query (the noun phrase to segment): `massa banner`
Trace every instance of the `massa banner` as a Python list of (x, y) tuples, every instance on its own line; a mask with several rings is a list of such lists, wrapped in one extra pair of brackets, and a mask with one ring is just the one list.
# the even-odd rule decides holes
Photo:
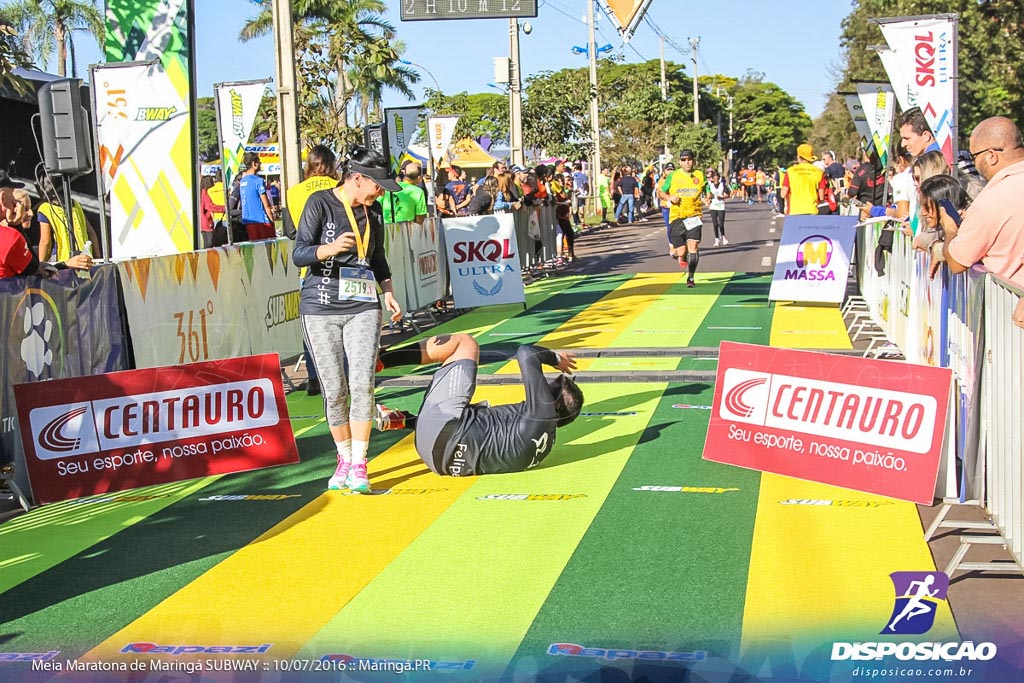
[(298, 462), (299, 458), (288, 415), (277, 353), (202, 363), (122, 372), (15, 386), (15, 392), (28, 472), (36, 502), (44, 503), (210, 475), (242, 471)]
[(730, 342), (721, 343), (713, 407), (703, 459), (926, 504), (932, 502), (939, 465), (951, 385), (951, 373), (948, 369)]
[(857, 217), (832, 215), (812, 216), (792, 215), (785, 218), (769, 295), (770, 300), (825, 303), (840, 303), (844, 300), (856, 229)]

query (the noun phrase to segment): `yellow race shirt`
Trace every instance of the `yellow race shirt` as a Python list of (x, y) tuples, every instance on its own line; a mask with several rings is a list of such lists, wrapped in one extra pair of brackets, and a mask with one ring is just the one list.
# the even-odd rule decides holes
[(676, 170), (665, 181), (660, 189), (671, 196), (679, 196), (682, 200), (677, 204), (670, 204), (669, 221), (697, 216), (701, 216), (703, 211), (702, 197), (706, 186), (706, 180), (702, 171), (698, 170), (688, 173), (682, 170)]

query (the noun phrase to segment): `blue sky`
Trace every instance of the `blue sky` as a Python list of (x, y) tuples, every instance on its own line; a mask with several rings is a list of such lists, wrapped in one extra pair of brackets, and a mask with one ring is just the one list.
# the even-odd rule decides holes
[[(654, 0), (647, 16), (680, 46), (687, 46), (689, 36), (701, 37), (699, 72), (742, 76), (750, 68), (760, 71), (802, 102), (810, 115), (819, 115), (834, 84), (828, 65), (841, 62), (838, 40), (841, 20), (850, 10), (851, 2), (839, 0)], [(494, 92), (486, 84), (493, 80), (493, 57), (508, 55), (508, 21), (497, 19), (462, 21), (400, 22), (398, 14), (399, 0), (389, 0), (388, 18), (397, 28), (398, 38), (406, 43), (405, 58), (427, 68), (446, 92)], [(243, 45), (237, 42), (237, 33), (254, 9), (248, 0), (198, 0), (196, 26), (198, 95), (212, 95), (212, 83), (274, 76), (273, 44), (269, 36)], [(541, 0), (531, 35), (520, 35), (523, 77), (536, 72), (586, 65), (586, 56), (571, 54), (572, 45), (586, 45), (586, 0)], [(659, 40), (644, 22), (628, 45), (623, 46), (609, 18), (600, 13), (598, 44), (610, 43), (631, 62), (659, 58)], [(79, 37), (80, 64), (101, 61), (100, 49)], [(691, 59), (666, 45), (666, 59), (685, 64), (689, 74)], [(402, 97), (387, 96), (385, 106), (408, 104)], [(424, 72), (416, 94), (434, 81)]]

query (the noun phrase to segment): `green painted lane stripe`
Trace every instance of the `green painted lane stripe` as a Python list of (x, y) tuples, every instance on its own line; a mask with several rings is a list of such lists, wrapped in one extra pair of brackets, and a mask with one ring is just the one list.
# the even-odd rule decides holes
[[(770, 334), (773, 310), (768, 303), (767, 296), (771, 280), (771, 275), (736, 273), (725, 286), (715, 306), (704, 319), (692, 342), (694, 346), (716, 347), (724, 340), (767, 345)], [(717, 369), (717, 364), (707, 363), (709, 369)], [(687, 369), (682, 362), (678, 369)]]
[[(536, 617), (506, 673), (520, 679), (553, 675), (552, 681), (569, 672), (583, 680), (592, 668), (615, 665), (598, 658), (554, 656), (548, 654), (551, 644), (568, 643), (594, 648), (680, 652), (707, 651), (711, 657), (735, 655), (740, 642), (745, 589), (758, 491), (759, 473), (701, 460), (701, 454), (708, 421), (707, 411), (681, 411), (671, 406), (682, 401), (711, 404), (713, 389), (710, 385), (670, 384), (616, 484)], [(639, 680), (644, 662), (630, 662), (632, 680)], [(675, 487), (682, 490), (636, 490), (646, 487)]]
[[(534, 617), (622, 469), (665, 387), (660, 384), (587, 385), (587, 411), (636, 413), (616, 419), (582, 418), (561, 430), (554, 451), (540, 467), (523, 473), (482, 477), (306, 645), (302, 656), (314, 657), (333, 652), (361, 657), (424, 658), (447, 661), (474, 660), (473, 679), (500, 672), (511, 658)], [(505, 494), (561, 494), (586, 496), (559, 500), (514, 500), (487, 498)], [(505, 402), (514, 398), (509, 387), (484, 387), (476, 397)], [(571, 607), (577, 618), (588, 613)]]
[(698, 273), (696, 278), (697, 288), (688, 288), (682, 277), (644, 311), (616, 337), (610, 347), (662, 347), (687, 346), (703, 320), (712, 309), (723, 288), (729, 280), (731, 273)]

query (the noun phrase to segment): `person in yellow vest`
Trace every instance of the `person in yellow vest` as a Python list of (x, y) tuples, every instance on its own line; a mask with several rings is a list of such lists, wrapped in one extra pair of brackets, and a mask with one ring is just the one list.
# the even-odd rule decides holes
[(39, 222), (40, 230), (39, 251), (38, 256), (40, 261), (64, 262), (72, 256), (85, 250), (86, 243), (91, 242), (90, 254), (95, 257), (102, 257), (101, 244), (93, 228), (89, 222), (80, 203), (76, 200), (72, 200), (72, 226), (71, 243), (67, 242), (69, 235), (65, 210), (57, 201), (57, 194), (49, 178), (45, 176), (38, 189), (41, 195), (45, 200), (36, 207), (35, 212)]
[(670, 239), (673, 251), (672, 255), (678, 259), (680, 267), (688, 268), (687, 287), (695, 287), (695, 274), (699, 260), (698, 249), (702, 234), (702, 217), (705, 196), (707, 192), (707, 182), (703, 172), (695, 169), (696, 162), (694, 152), (685, 148), (680, 154), (680, 168), (664, 179), (660, 188), (659, 197), (669, 205)]
[(227, 203), (227, 197), (223, 181), (223, 174), (219, 168), (210, 177), (212, 182), (206, 190), (206, 194), (211, 204), (208, 214), (212, 222), (212, 240), (209, 246), (214, 247), (223, 246), (227, 244), (228, 217), (226, 211)]
[(819, 211), (818, 205), (824, 198), (826, 180), (823, 171), (812, 164), (817, 158), (814, 154), (813, 147), (809, 144), (805, 143), (798, 146), (797, 151), (798, 162), (788, 168), (782, 185), (779, 191), (780, 196), (786, 203), (786, 213), (792, 215), (817, 215)]
[[(324, 145), (316, 145), (307, 154), (303, 181), (287, 189), (286, 204), (283, 220), (284, 232), (289, 239), (295, 240), (297, 227), (300, 221), (303, 210), (310, 196), (317, 191), (334, 188), (338, 184), (335, 154)], [(314, 360), (304, 341), (303, 345), (307, 377), (306, 392), (310, 396), (320, 395), (322, 391)], [(300, 273), (300, 282), (305, 276), (306, 268), (301, 268)]]

